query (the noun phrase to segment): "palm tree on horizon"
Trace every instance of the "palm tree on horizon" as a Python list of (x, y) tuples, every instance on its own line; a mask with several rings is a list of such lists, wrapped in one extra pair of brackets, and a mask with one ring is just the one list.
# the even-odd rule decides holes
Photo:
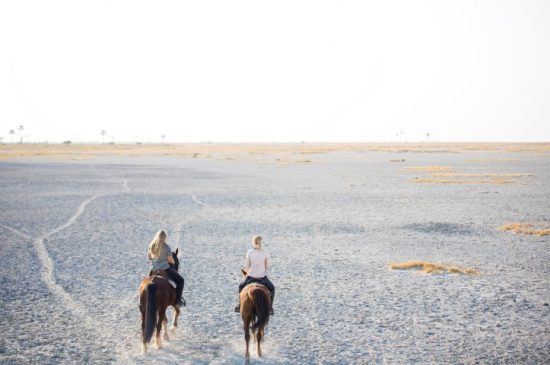
[(18, 128), (19, 133), (20, 137), (20, 139), (19, 143), (22, 144), (23, 142), (23, 135), (24, 127), (23, 125), (19, 125)]

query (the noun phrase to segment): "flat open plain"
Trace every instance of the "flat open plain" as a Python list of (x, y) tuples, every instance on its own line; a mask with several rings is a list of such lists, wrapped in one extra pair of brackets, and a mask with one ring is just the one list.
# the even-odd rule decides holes
[[(278, 364), (401, 363), (541, 363), (550, 363), (550, 236), (544, 234), (550, 226), (550, 144), (429, 144), (283, 145), (97, 145), (93, 146), (0, 145), (0, 311), (0, 364), (119, 363), (152, 364), (243, 363), (244, 343), (240, 317), (234, 311), (241, 266), (252, 235), (261, 234), (272, 257), (270, 277), (277, 287), (276, 315), (270, 319), (263, 348), (265, 357), (259, 360), (252, 351), (252, 363)], [(170, 246), (180, 249), (186, 301), (177, 331), (164, 349), (140, 356), (140, 321), (136, 288), (149, 269), (145, 256), (148, 243), (159, 228), (167, 231)], [(413, 270), (390, 270), (390, 263), (425, 261), (474, 269), (480, 274), (426, 273)], [(536, 234), (518, 234), (498, 228), (508, 223), (529, 223)]]

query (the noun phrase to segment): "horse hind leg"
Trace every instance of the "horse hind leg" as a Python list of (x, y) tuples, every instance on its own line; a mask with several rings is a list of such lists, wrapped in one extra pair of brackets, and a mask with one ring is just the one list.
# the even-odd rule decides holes
[(141, 311), (141, 315), (142, 339), (142, 348), (141, 352), (143, 356), (144, 355), (147, 353), (147, 345), (145, 341), (145, 311)]
[(250, 360), (249, 344), (250, 340), (249, 326), (249, 322), (247, 321), (246, 320), (244, 324), (245, 340), (246, 345), (245, 354), (245, 363), (248, 364)]
[(166, 317), (166, 315), (163, 322), (164, 331), (163, 332), (163, 336), (165, 341), (169, 341), (168, 326), (168, 321)]
[(163, 310), (159, 310), (158, 320), (156, 328), (156, 330), (155, 345), (156, 349), (162, 349), (162, 343), (160, 333), (161, 333), (162, 325), (164, 321), (165, 317), (165, 309)]
[(173, 306), (175, 312), (171, 329), (173, 332), (175, 331), (177, 327), (177, 323), (180, 313), (180, 308), (177, 306)]
[(260, 345), (263, 335), (263, 328), (258, 328), (257, 331), (256, 337), (257, 349), (257, 353), (258, 357), (262, 357), (262, 354)]

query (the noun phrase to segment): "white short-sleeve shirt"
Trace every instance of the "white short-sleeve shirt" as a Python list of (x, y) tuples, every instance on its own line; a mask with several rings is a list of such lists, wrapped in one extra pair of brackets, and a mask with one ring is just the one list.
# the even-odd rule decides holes
[(249, 268), (248, 276), (255, 278), (261, 278), (265, 277), (270, 265), (270, 258), (268, 252), (262, 249), (258, 250), (254, 249), (250, 249), (247, 253), (245, 261), (245, 268)]

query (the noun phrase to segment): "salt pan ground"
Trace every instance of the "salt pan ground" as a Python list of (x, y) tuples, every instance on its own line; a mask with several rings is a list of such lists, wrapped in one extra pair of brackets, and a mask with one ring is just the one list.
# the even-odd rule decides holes
[[(240, 269), (252, 235), (261, 234), (274, 262), (270, 277), (277, 287), (276, 314), (268, 324), (263, 350), (265, 357), (258, 359), (252, 351), (252, 364), (429, 363), (550, 363), (550, 236), (515, 234), (498, 228), (510, 222), (550, 223), (550, 161), (548, 153), (461, 151), (457, 152), (357, 151), (325, 151), (281, 157), (269, 152), (251, 154), (250, 158), (185, 156), (98, 156), (77, 160), (30, 156), (0, 161), (0, 254), (1, 258), (0, 295), (0, 364), (130, 363), (139, 364), (243, 364), (244, 343), (240, 317), (233, 312)], [(162, 350), (153, 349), (145, 356), (140, 356), (140, 322), (136, 289), (149, 268), (145, 256), (147, 244), (158, 229), (166, 229), (170, 246), (180, 249), (187, 305), (182, 312), (179, 328)], [(415, 270), (389, 270), (389, 264), (419, 260), (475, 269), (479, 275), (427, 274)], [(456, 173), (443, 181), (436, 173)]]

